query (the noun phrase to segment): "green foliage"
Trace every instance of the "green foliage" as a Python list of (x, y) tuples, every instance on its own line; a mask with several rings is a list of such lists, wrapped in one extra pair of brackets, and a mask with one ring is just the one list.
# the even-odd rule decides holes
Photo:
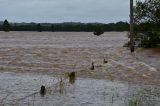
[(129, 100), (129, 106), (139, 106), (140, 102), (140, 99), (134, 98), (136, 99), (133, 99)]
[(42, 29), (41, 24), (37, 24), (37, 30), (38, 32), (42, 32)]
[(134, 10), (135, 22), (138, 23), (160, 23), (160, 0), (145, 0), (144, 2), (139, 0), (137, 1), (136, 2), (136, 6)]
[(149, 48), (154, 47), (156, 47), (160, 46), (160, 33), (156, 32), (150, 32), (143, 34), (139, 34), (140, 39), (139, 42), (140, 40), (139, 46)]
[[(86, 23), (72, 22), (56, 23), (43, 23), (37, 24), (39, 23), (35, 23), (31, 22), (33, 23), (15, 23), (11, 24), (11, 29), (9, 30), (16, 31), (52, 31), (52, 32), (56, 31), (63, 32), (61, 31), (70, 32), (94, 32), (97, 27), (98, 26), (102, 26), (100, 27), (104, 30), (102, 31), (129, 31), (129, 24), (126, 22), (121, 22), (105, 24), (101, 23)], [(0, 30), (2, 31), (3, 29), (1, 28), (2, 26), (0, 23)]]
[(95, 35), (99, 36), (104, 33), (102, 26), (98, 25), (95, 27), (94, 34)]
[(9, 32), (10, 30), (10, 25), (8, 21), (6, 19), (3, 23), (3, 29), (5, 32)]
[(54, 25), (51, 25), (51, 31), (54, 32), (55, 30)]
[(145, 0), (144, 2), (139, 0), (137, 2), (136, 0), (136, 5), (134, 9), (134, 14), (135, 30), (135, 41), (138, 42), (138, 46), (143, 47), (156, 47), (160, 46), (160, 26), (159, 28), (160, 24), (160, 0)]

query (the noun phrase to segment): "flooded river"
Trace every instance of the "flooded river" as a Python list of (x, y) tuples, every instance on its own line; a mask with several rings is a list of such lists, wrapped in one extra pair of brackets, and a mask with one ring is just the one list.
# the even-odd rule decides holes
[[(122, 46), (128, 41), (127, 32), (106, 32), (101, 36), (95, 36), (89, 32), (6, 32), (0, 32), (0, 93), (1, 91), (0, 100), (0, 105), (5, 105), (10, 106), (14, 105), (25, 106), (39, 106), (37, 105), (45, 106), (46, 104), (49, 106), (95, 106), (159, 106), (160, 88), (159, 90), (160, 82), (160, 49), (143, 49), (137, 48), (135, 53), (131, 54), (128, 48)], [(68, 80), (65, 79), (70, 72), (76, 72), (77, 79), (74, 84), (70, 84)], [(42, 84), (47, 86), (48, 91), (43, 98), (39, 93), (39, 89)], [(63, 93), (59, 92), (61, 82), (64, 82), (62, 88)], [(94, 63), (94, 70), (91, 70), (92, 63)]]
[[(5, 106), (159, 106), (160, 104), (160, 87), (151, 85), (135, 85), (126, 83), (118, 82), (114, 82), (106, 80), (102, 80), (83, 78), (76, 78), (74, 83), (69, 83), (69, 79), (59, 78), (55, 78), (50, 76), (38, 75), (14, 73), (9, 72), (11, 73), (0, 73), (0, 85), (1, 101), (0, 105)], [(43, 95), (39, 94), (40, 86), (44, 84), (45, 84), (46, 88), (46, 93)]]

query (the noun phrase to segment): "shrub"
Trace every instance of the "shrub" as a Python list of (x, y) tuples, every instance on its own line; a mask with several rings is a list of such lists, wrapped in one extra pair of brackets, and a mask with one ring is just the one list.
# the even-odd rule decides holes
[(103, 28), (101, 26), (97, 26), (94, 31), (93, 34), (99, 36), (104, 33)]

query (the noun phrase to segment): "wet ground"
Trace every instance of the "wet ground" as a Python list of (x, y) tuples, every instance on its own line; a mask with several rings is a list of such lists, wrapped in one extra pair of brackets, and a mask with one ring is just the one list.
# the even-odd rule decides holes
[[(143, 93), (144, 89), (149, 89), (150, 94), (145, 91), (144, 95), (149, 95), (151, 102), (155, 105), (147, 105), (150, 106), (159, 106), (158, 102), (159, 98), (157, 94), (159, 94), (160, 74), (160, 54), (159, 49), (136, 49), (136, 53), (131, 54), (128, 48), (123, 47), (124, 43), (128, 41), (127, 34), (126, 32), (106, 32), (100, 37), (95, 36), (91, 33), (81, 32), (40, 32), (0, 32), (0, 72), (1, 70), (0, 79), (0, 91), (4, 95), (0, 95), (2, 103), (10, 103), (14, 103), (13, 100), (16, 99), (17, 100), (22, 99), (19, 103), (15, 102), (20, 105), (37, 105), (45, 103), (51, 104), (56, 106), (60, 105), (65, 106), (75, 105), (94, 106), (124, 106), (124, 102), (126, 106), (148, 106), (141, 103), (141, 105), (133, 105), (139, 101), (139, 99), (147, 99), (142, 101), (147, 101), (149, 98), (138, 98), (142, 96), (135, 97), (135, 91), (138, 96), (137, 92)], [(68, 82), (66, 88), (68, 93), (62, 96), (58, 93), (51, 90), (51, 94), (46, 94), (47, 96), (42, 98), (38, 93), (40, 88), (41, 82), (41, 77), (44, 77), (45, 84), (50, 84), (53, 80), (53, 86), (57, 83), (62, 81), (58, 79), (64, 78), (68, 76), (68, 72), (72, 72), (75, 71), (78, 78), (74, 86), (70, 86)], [(115, 92), (119, 92), (120, 94), (116, 100), (116, 102), (112, 103), (113, 99), (111, 96)], [(94, 63), (95, 69), (91, 70), (91, 65), (92, 61)], [(118, 91), (112, 91), (109, 89), (116, 89), (117, 87)], [(130, 94), (134, 94), (134, 96), (126, 96), (126, 94)], [(93, 88), (91, 88), (87, 85), (93, 85)], [(128, 91), (128, 85), (132, 92)], [(123, 81), (123, 83), (119, 83), (116, 81)], [(108, 80), (115, 81), (110, 83)], [(146, 85), (155, 85), (153, 86), (144, 86)], [(32, 95), (26, 98), (24, 98), (28, 95)], [(104, 59), (108, 62), (104, 63)], [(146, 84), (142, 86), (138, 84)], [(27, 90), (27, 94), (23, 92)], [(46, 86), (51, 87), (52, 85), (48, 85)], [(152, 98), (153, 94), (155, 98)], [(152, 93), (153, 90), (155, 94)], [(95, 96), (95, 98), (91, 97)], [(127, 100), (124, 98), (128, 98)]]

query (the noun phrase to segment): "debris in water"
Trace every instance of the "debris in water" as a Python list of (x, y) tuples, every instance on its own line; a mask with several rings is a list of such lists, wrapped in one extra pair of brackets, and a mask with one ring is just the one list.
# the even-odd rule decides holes
[(130, 50), (132, 54), (135, 50), (133, 45), (130, 49)]
[(63, 94), (64, 88), (64, 83), (62, 77), (59, 83), (59, 93), (62, 94)]
[(41, 96), (44, 96), (46, 92), (46, 89), (44, 85), (42, 85), (40, 91)]
[(94, 70), (94, 62), (92, 62), (91, 70)]
[(69, 75), (69, 82), (72, 84), (76, 83), (75, 82), (75, 72), (70, 72), (72, 73), (69, 73), (68, 77)]
[(108, 63), (108, 61), (104, 59), (103, 63)]

